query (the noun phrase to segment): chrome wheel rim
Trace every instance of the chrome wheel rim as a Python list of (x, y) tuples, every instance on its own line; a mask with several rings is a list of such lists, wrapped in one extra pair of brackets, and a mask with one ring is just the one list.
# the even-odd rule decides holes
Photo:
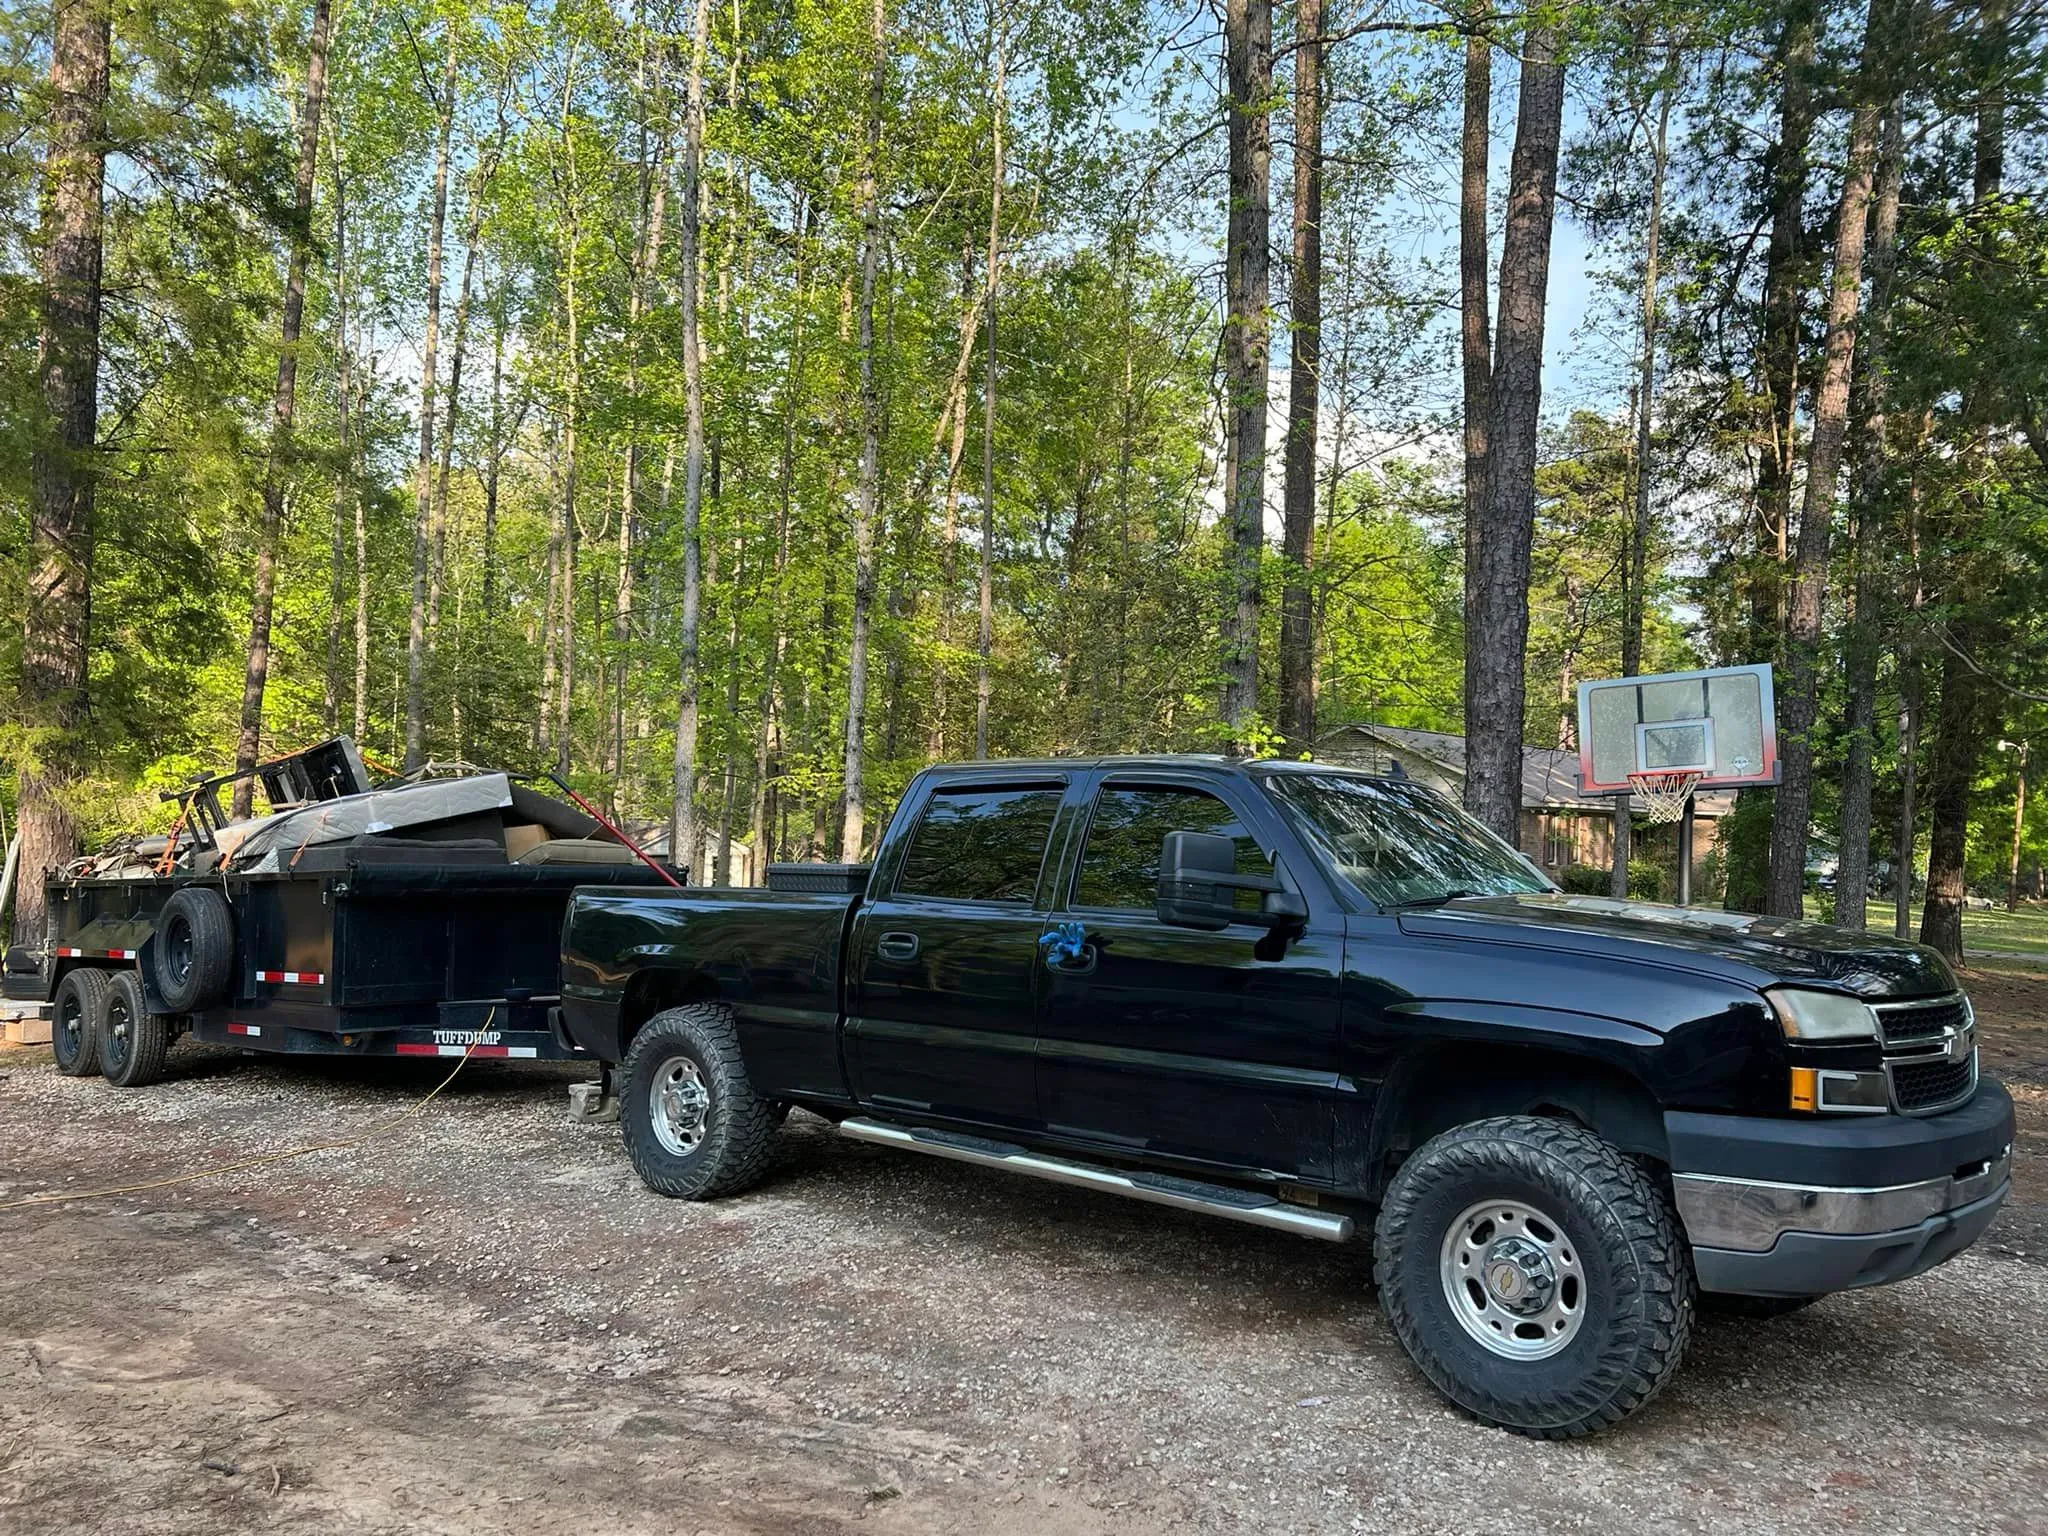
[(1441, 1278), (1446, 1300), (1463, 1330), (1490, 1353), (1512, 1360), (1544, 1359), (1565, 1349), (1578, 1334), (1586, 1308), (1586, 1281), (1577, 1251), (1560, 1223), (1536, 1207), (1511, 1199), (1483, 1202), (1470, 1207), (1450, 1226), (1441, 1249)]
[(676, 1157), (688, 1157), (696, 1151), (704, 1138), (711, 1097), (697, 1061), (685, 1056), (674, 1056), (663, 1061), (656, 1071), (650, 1093), (651, 1121), (657, 1140), (665, 1150)]

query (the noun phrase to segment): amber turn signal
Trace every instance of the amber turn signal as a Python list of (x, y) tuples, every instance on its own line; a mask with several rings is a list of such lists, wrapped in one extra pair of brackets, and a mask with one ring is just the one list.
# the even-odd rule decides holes
[(1792, 1067), (1790, 1077), (1790, 1107), (1795, 1111), (1818, 1112), (1818, 1069), (1806, 1067)]

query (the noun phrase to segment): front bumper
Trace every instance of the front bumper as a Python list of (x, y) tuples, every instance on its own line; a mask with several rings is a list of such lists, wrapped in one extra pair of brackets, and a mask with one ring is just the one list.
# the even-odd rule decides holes
[(1850, 1120), (1781, 1120), (1674, 1112), (1666, 1115), (1678, 1209), (1692, 1247), (1702, 1290), (1776, 1296), (1816, 1295), (1910, 1278), (1961, 1252), (1988, 1227), (2009, 1190), (2014, 1117), (2010, 1099), (1999, 1082), (1986, 1078), (1971, 1101), (1945, 1114), (1916, 1118), (1891, 1115)]

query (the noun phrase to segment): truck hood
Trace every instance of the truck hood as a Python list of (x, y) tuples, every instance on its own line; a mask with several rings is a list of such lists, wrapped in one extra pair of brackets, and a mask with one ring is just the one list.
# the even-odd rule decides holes
[(1810, 922), (1580, 895), (1533, 893), (1527, 895), (1463, 898), (1440, 907), (1399, 913), (1402, 930), (1420, 936), (1534, 944), (1600, 957), (1673, 965), (1762, 988), (1780, 982), (1813, 983), (1867, 997), (1927, 996), (1955, 991), (1959, 985), (1945, 960), (1932, 949), (1867, 932), (1853, 932)]

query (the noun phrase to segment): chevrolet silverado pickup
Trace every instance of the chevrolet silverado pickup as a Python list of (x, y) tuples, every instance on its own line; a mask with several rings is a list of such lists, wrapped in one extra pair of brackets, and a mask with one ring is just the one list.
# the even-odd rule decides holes
[(1873, 935), (1714, 911), (1561, 894), (1532, 863), (1437, 794), (1410, 781), (1296, 763), (1146, 757), (977, 763), (927, 769), (910, 784), (868, 866), (778, 866), (765, 890), (579, 890), (565, 918), (561, 996), (567, 1035), (616, 1071), (624, 1143), (650, 1189), (699, 1200), (739, 1192), (764, 1172), (776, 1128), (791, 1105), (828, 1117), (846, 1136), (1336, 1242), (1371, 1236), (1379, 1295), (1393, 1331), (1430, 1383), (1482, 1422), (1556, 1439), (1612, 1425), (1651, 1398), (1678, 1368), (1699, 1306), (1768, 1317), (1832, 1292), (1908, 1279), (1953, 1256), (1983, 1233), (2009, 1191), (2011, 1099), (1978, 1068), (1971, 1003), (1936, 952)]

